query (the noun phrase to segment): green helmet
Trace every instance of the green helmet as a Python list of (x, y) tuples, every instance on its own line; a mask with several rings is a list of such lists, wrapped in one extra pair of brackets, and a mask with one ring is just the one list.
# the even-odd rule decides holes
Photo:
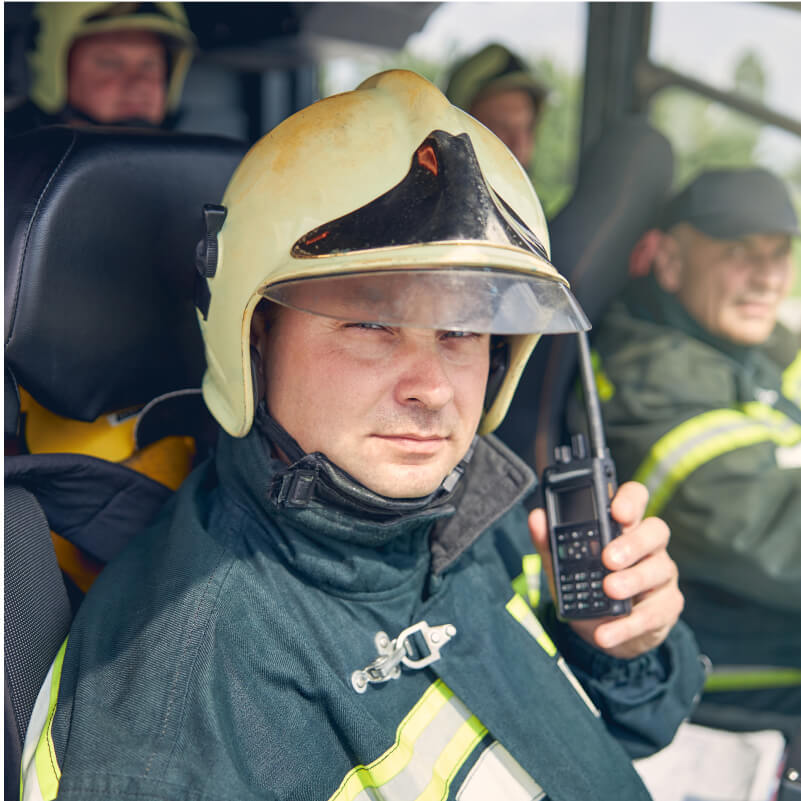
[(536, 116), (539, 117), (542, 106), (549, 91), (547, 87), (521, 59), (501, 44), (492, 43), (458, 62), (451, 71), (445, 94), (452, 103), (468, 111), (479, 98), (502, 91), (521, 90), (529, 94), (532, 100)]
[(171, 55), (171, 67), (167, 89), (166, 108), (168, 113), (175, 111), (179, 104), (184, 81), (193, 56), (195, 41), (182, 5), (174, 2), (137, 3), (121, 2), (109, 3), (87, 2), (42, 2), (36, 4), (33, 13), (39, 27), (34, 50), (28, 54), (31, 76), (30, 97), (37, 106), (49, 114), (58, 114), (67, 104), (68, 59), (71, 48), (76, 39), (91, 34), (115, 31), (142, 30), (153, 32), (164, 37)]
[(507, 351), (506, 371), (483, 416), (481, 433), (492, 431), (502, 420), (529, 355), (541, 333), (586, 329), (587, 321), (563, 279), (548, 260), (548, 232), (540, 203), (522, 167), (498, 138), (448, 101), (436, 87), (412, 71), (392, 70), (368, 78), (356, 90), (324, 99), (291, 116), (254, 145), (237, 168), (226, 190), (222, 207), (207, 208), (207, 219), (217, 213), (199, 250), (198, 265), (202, 275), (198, 314), (208, 359), (202, 390), (208, 407), (226, 431), (242, 437), (250, 430), (256, 404), (250, 367), (250, 326), (254, 308), (264, 298), (300, 310), (346, 320), (494, 334)]

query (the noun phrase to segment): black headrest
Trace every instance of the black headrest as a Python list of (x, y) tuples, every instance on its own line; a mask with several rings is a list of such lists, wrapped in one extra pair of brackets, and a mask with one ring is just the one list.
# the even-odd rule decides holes
[(205, 362), (193, 303), (195, 246), (203, 234), (202, 203), (220, 202), (226, 183), (247, 149), (243, 143), (215, 136), (56, 126), (37, 130), (5, 141), (5, 359), (16, 380), (43, 405), (62, 416), (89, 421), (104, 413), (144, 403), (167, 392), (199, 385)]
[[(670, 189), (673, 171), (673, 154), (668, 140), (638, 115), (624, 117), (607, 129), (585, 160), (571, 200), (549, 225), (552, 263), (567, 279), (591, 322), (596, 323), (610, 301), (620, 293), (628, 279), (628, 257), (639, 236), (652, 224)], [(577, 340), (573, 335), (543, 337), (522, 377), (506, 418), (498, 433), (505, 442), (540, 472), (551, 459), (553, 445), (561, 444), (564, 422), (564, 408), (577, 366)]]

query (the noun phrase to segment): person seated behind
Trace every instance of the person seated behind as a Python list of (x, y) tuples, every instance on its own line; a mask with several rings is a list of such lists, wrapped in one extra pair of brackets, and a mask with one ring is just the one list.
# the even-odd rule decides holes
[[(801, 720), (801, 358), (801, 338), (776, 320), (778, 311), (794, 280), (790, 238), (799, 235), (798, 221), (785, 187), (775, 175), (757, 168), (711, 170), (700, 175), (666, 205), (658, 228), (648, 232), (633, 253), (632, 268), (638, 276), (604, 317), (594, 336), (608, 442), (621, 478), (641, 481), (650, 489), (649, 513), (663, 517), (672, 530), (670, 552), (679, 566), (686, 605), (683, 618), (691, 625), (703, 650), (715, 664), (757, 667), (755, 678), (777, 687), (756, 692), (709, 692), (704, 702), (767, 709), (788, 716), (788, 731)], [(784, 667), (764, 676), (759, 666)]]
[(49, 124), (116, 124), (154, 126), (171, 125), (179, 103), (184, 81), (192, 58), (195, 41), (181, 3), (170, 2), (143, 3), (44, 2), (35, 4), (33, 15), (36, 26), (34, 48), (29, 52), (30, 100), (5, 115), (6, 136)]
[(524, 168), (530, 168), (535, 148), (536, 127), (540, 120), (548, 89), (523, 60), (501, 44), (492, 43), (457, 63), (449, 77), (445, 94), (453, 104), (465, 110), (496, 134), (512, 152)]
[(486, 797), (648, 799), (629, 759), (667, 744), (701, 686), (703, 671), (692, 635), (677, 619), (682, 603), (662, 521), (641, 519), (646, 493), (633, 483), (620, 489), (612, 507), (625, 532), (604, 551), (609, 595), (635, 600), (630, 617), (562, 623), (538, 596), (539, 560), (550, 566), (542, 509), (527, 519), (521, 500), (534, 480), (529, 468), (489, 433), (499, 424), (540, 332), (582, 328), (587, 322), (547, 255), (545, 219), (530, 183), (504, 145), (415, 73), (393, 70), (368, 79), (354, 91), (319, 101), (285, 121), (250, 149), (228, 186), (206, 240), (197, 300), (207, 359), (203, 398), (223, 428), (215, 458), (191, 473), (160, 520), (106, 568), (90, 591), (37, 702), (33, 720), (52, 723), (43, 738), (32, 724), (22, 759), (25, 791), (45, 788), (63, 798), (142, 796), (177, 799), (198, 795), (223, 799)]

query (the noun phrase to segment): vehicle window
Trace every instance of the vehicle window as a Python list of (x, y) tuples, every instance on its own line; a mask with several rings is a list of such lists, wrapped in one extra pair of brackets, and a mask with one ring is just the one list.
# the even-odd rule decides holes
[[(649, 53), (650, 60), (721, 91), (732, 92), (767, 106), (771, 110), (801, 122), (801, 85), (797, 78), (797, 44), (801, 39), (801, 13), (775, 5), (758, 3), (663, 3), (654, 4)], [(681, 187), (703, 168), (755, 164), (773, 170), (787, 181), (796, 207), (801, 215), (801, 137), (684, 88), (669, 87), (655, 94), (649, 107), (650, 121), (670, 139), (676, 158), (675, 184)], [(789, 308), (793, 309), (792, 320), (801, 328), (801, 271), (799, 267)], [(796, 264), (801, 266), (801, 242), (795, 240), (794, 247)]]
[(376, 54), (329, 60), (321, 68), (321, 97), (352, 89), (359, 81), (378, 70), (399, 67), (413, 69), (443, 88), (453, 62), (491, 42), (499, 42), (526, 59), (552, 89), (538, 130), (536, 150), (530, 174), (548, 216), (552, 216), (568, 199), (574, 184), (578, 153), (585, 50), (587, 6), (583, 3), (548, 3), (536, 4), (508, 2), (446, 2), (434, 11), (421, 31), (410, 37), (403, 51), (382, 56)]

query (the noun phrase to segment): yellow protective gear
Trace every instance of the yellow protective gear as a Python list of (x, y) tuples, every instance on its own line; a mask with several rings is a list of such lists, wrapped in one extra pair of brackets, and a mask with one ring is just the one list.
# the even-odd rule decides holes
[(52, 114), (60, 112), (67, 104), (68, 66), (69, 52), (75, 40), (83, 36), (98, 33), (129, 30), (146, 30), (165, 37), (171, 55), (166, 102), (167, 113), (172, 112), (178, 107), (185, 78), (191, 62), (195, 46), (195, 39), (181, 3), (173, 2), (140, 3), (126, 2), (99, 3), (95, 2), (41, 2), (35, 4), (33, 15), (39, 26), (34, 49), (28, 55), (31, 78), (30, 96), (34, 103), (45, 112)]
[[(281, 288), (293, 281), (359, 274), (414, 271), (429, 274), (446, 271), (469, 278), (499, 276), (542, 286), (544, 298), (559, 296), (581, 321), (560, 330), (588, 327), (563, 279), (548, 260), (548, 235), (544, 214), (530, 181), (517, 161), (497, 137), (447, 100), (435, 86), (412, 71), (392, 70), (368, 78), (355, 90), (321, 100), (284, 121), (253, 146), (235, 172), (224, 194), (225, 220), (216, 238), (214, 265), (204, 271), (208, 292), (199, 317), (208, 360), (202, 391), (208, 408), (229, 434), (242, 437), (249, 431), (254, 414), (249, 331), (254, 308), (264, 296), (292, 305), (281, 297)], [(437, 147), (457, 140), (454, 152), (460, 149), (480, 181), (480, 188), (494, 215), (485, 235), (429, 235), (425, 224), (422, 239), (397, 239), (373, 228), (402, 227), (405, 214), (387, 214), (382, 203), (401, 192), (414, 195), (416, 175), (438, 174)], [(508, 331), (490, 327), (473, 329), (508, 335), (509, 355), (505, 377), (481, 424), (480, 433), (492, 432), (503, 418), (524, 367), (539, 336), (546, 328), (530, 324)], [(341, 246), (355, 226), (372, 219), (357, 247)], [(436, 196), (435, 209), (449, 204), (448, 192)], [(507, 239), (493, 237), (493, 230), (505, 227), (512, 232)], [(450, 180), (459, 181), (456, 168)]]

